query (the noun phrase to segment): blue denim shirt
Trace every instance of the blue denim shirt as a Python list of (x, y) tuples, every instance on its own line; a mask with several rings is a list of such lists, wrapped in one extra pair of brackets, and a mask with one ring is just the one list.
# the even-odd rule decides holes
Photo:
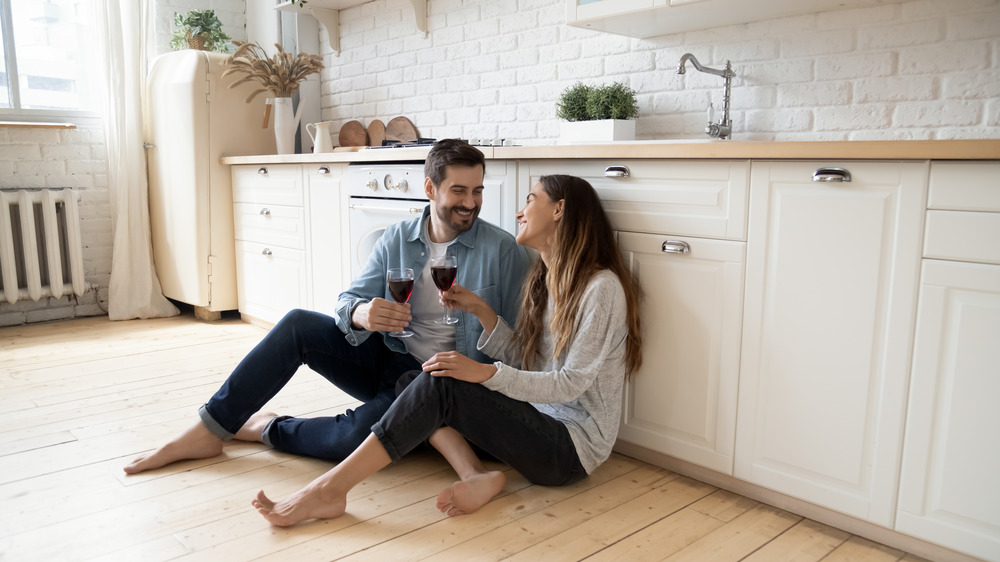
[[(511, 234), (483, 220), (476, 220), (471, 229), (460, 234), (449, 248), (449, 254), (456, 256), (459, 265), (456, 283), (475, 293), (510, 324), (515, 323), (520, 304), (520, 295), (531, 261), (526, 249), (518, 245)], [(422, 271), (429, 258), (429, 248), (423, 224), (429, 220), (430, 208), (428, 204), (421, 217), (390, 225), (376, 244), (362, 272), (339, 297), (335, 312), (336, 322), (351, 345), (359, 345), (373, 333), (366, 330), (356, 330), (352, 325), (351, 314), (356, 307), (377, 297), (392, 301), (385, 278), (387, 268), (412, 268), (415, 272)], [(491, 358), (476, 348), (483, 328), (474, 315), (455, 310), (451, 313), (460, 319), (455, 325), (456, 351), (480, 362), (493, 362)], [(399, 339), (383, 334), (386, 345), (393, 351), (406, 352), (405, 345)]]

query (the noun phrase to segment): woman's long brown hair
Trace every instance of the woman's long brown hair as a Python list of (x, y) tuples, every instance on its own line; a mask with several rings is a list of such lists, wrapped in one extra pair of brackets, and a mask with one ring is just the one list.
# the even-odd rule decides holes
[(557, 223), (551, 246), (550, 267), (539, 258), (530, 271), (523, 291), (522, 302), (517, 322), (517, 337), (523, 351), (523, 365), (530, 370), (538, 355), (541, 338), (545, 328), (543, 321), (548, 298), (553, 298), (554, 313), (549, 327), (555, 335), (555, 356), (559, 362), (563, 359), (575, 334), (576, 320), (581, 298), (592, 277), (601, 270), (608, 269), (619, 278), (626, 297), (628, 334), (625, 363), (627, 377), (641, 367), (641, 342), (639, 308), (641, 289), (624, 262), (615, 239), (613, 231), (595, 190), (587, 181), (577, 177), (565, 175), (542, 176), (539, 180), (546, 194), (553, 202), (564, 200), (563, 215)]

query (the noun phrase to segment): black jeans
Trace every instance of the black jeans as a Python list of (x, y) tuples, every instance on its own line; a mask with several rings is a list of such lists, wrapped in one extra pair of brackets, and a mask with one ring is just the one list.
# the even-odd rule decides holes
[(351, 346), (331, 316), (304, 310), (293, 310), (284, 316), (266, 336), (240, 363), (218, 391), (198, 413), (213, 433), (229, 440), (250, 417), (283, 388), (301, 365), (305, 364), (354, 398), (364, 402), (360, 407), (332, 417), (300, 418), (278, 417), (266, 428), (262, 437), (266, 443), (281, 451), (336, 461), (341, 461), (357, 448), (370, 433), (371, 426), (382, 417), (396, 397), (395, 385), (401, 373), (420, 368), (420, 363), (410, 355), (393, 352), (385, 346), (381, 334), (373, 334), (360, 346)]
[(422, 372), (405, 389), (372, 430), (395, 462), (429, 437), (442, 426), (449, 426), (465, 437), (472, 444), (523, 474), (532, 483), (549, 486), (568, 485), (586, 476), (567, 428), (559, 421), (539, 411), (529, 403), (513, 399), (478, 384), (464, 382), (448, 377), (434, 377)]

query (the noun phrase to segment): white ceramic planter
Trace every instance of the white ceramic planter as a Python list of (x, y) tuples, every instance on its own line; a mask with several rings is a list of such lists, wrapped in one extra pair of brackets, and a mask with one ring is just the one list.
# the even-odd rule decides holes
[(608, 120), (579, 121), (573, 122), (565, 121), (561, 123), (561, 133), (559, 141), (564, 144), (573, 144), (635, 140), (635, 120), (630, 120), (608, 119)]

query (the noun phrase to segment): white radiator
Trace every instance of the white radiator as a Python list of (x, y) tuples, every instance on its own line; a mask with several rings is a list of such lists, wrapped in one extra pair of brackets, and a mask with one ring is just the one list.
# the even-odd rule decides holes
[(86, 287), (84, 275), (80, 221), (77, 203), (79, 195), (70, 189), (0, 189), (0, 299), (12, 304), (21, 299), (29, 298), (34, 301), (47, 296), (58, 298), (71, 292), (79, 296), (83, 294)]

